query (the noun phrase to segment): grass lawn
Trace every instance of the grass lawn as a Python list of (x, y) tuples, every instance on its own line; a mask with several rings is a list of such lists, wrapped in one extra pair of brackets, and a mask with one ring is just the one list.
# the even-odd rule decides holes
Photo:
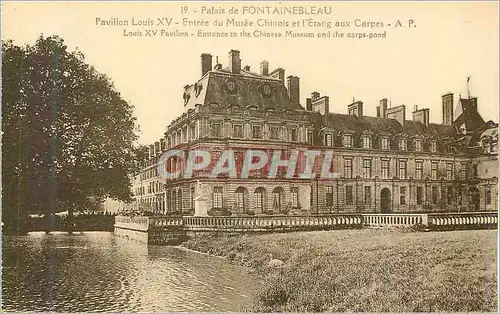
[[(484, 230), (437, 232), (408, 232), (396, 230), (362, 229), (358, 230), (326, 231), (228, 236), (223, 234), (199, 234), (183, 244), (189, 248), (225, 257), (236, 263), (252, 267), (267, 278), (262, 289), (255, 297), (254, 307), (249, 310), (264, 312), (317, 312), (366, 311), (375, 312), (386, 311), (395, 312), (474, 311), (497, 311), (496, 276), (496, 230)], [(279, 269), (268, 268), (269, 254), (286, 262), (286, 267)]]

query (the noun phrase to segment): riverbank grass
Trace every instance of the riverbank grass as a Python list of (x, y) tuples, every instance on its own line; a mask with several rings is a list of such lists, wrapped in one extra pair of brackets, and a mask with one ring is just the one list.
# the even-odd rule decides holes
[[(323, 312), (362, 311), (379, 312), (492, 311), (496, 311), (496, 230), (482, 230), (439, 232), (404, 232), (396, 230), (383, 230), (363, 229), (355, 230), (240, 235), (214, 234), (197, 234), (182, 245), (188, 248), (224, 257), (236, 263), (250, 267), (265, 276), (264, 285), (256, 296), (252, 311), (267, 312)], [(285, 261), (285, 267), (277, 269), (267, 267), (271, 257)]]

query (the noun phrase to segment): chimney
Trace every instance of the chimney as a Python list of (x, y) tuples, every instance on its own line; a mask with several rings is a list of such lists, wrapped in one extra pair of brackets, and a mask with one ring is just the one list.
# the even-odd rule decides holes
[(362, 117), (363, 115), (363, 102), (361, 101), (358, 101), (354, 102), (349, 105), (348, 106), (348, 111), (349, 115), (357, 116), (358, 117)]
[(311, 111), (312, 111), (312, 100), (311, 98), (307, 98), (306, 101), (306, 110)]
[(471, 108), (471, 109), (476, 110), (477, 110), (477, 97), (471, 97), (469, 100)]
[(412, 114), (413, 116), (413, 121), (421, 122), (422, 123), (427, 127), (429, 124), (429, 119), (430, 117), (429, 110), (428, 108), (420, 109), (420, 111), (416, 105), (415, 108), (415, 109)]
[(243, 69), (246, 71), (250, 71), (250, 66), (249, 65), (245, 65)]
[(285, 70), (282, 68), (278, 68), (274, 70), (269, 74), (269, 77), (273, 78), (278, 79), (284, 84), (285, 76)]
[(160, 152), (160, 142), (158, 141), (157, 140), (154, 144), (154, 156), (157, 156)]
[(386, 117), (389, 118), (397, 120), (402, 126), (404, 126), (405, 118), (405, 105), (399, 105), (401, 106), (391, 107), (393, 108), (388, 108), (386, 113)]
[(269, 65), (268, 61), (264, 60), (260, 63), (260, 74), (264, 76), (268, 76), (269, 74)]
[(149, 159), (152, 159), (154, 155), (154, 144), (150, 144), (149, 147)]
[(288, 95), (289, 93), (290, 101), (293, 103), (300, 104), (300, 88), (299, 77), (295, 76), (288, 76), (287, 81)]
[(229, 53), (229, 66), (231, 73), (235, 74), (239, 74), (241, 69), (241, 67), (240, 52), (237, 50), (231, 50)]
[(201, 64), (202, 76), (204, 75), (211, 70), (212, 70), (212, 57), (210, 54), (204, 53), (201, 56)]
[(216, 56), (216, 63), (214, 67), (215, 70), (220, 70), (222, 69), (222, 65), (220, 64), (218, 60), (218, 56)]
[(320, 97), (318, 92), (314, 92), (312, 93), (311, 106), (313, 111), (321, 113), (323, 115), (329, 113), (329, 98), (328, 96), (324, 96)]
[(442, 95), (442, 100), (443, 120), (443, 124), (447, 125), (451, 125), (453, 122), (453, 95), (452, 93), (448, 93), (444, 95)]
[(384, 98), (379, 102), (379, 106), (377, 106), (377, 117), (383, 117), (383, 118), (387, 117), (387, 98)]

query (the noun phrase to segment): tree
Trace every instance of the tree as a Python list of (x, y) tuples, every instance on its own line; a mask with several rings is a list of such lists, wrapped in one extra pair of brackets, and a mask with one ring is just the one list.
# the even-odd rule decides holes
[(2, 62), (2, 131), (2, 150), (3, 220), (6, 226), (15, 227), (19, 220), (29, 213), (51, 214), (68, 210), (70, 217), (74, 210), (81, 210), (96, 200), (102, 200), (107, 197), (125, 201), (131, 201), (130, 176), (140, 166), (135, 143), (137, 139), (133, 107), (123, 100), (108, 77), (99, 73), (91, 66), (85, 63), (83, 54), (79, 52), (69, 52), (62, 39), (56, 36), (42, 37), (32, 46), (19, 47), (8, 41), (2, 44), (3, 57)]

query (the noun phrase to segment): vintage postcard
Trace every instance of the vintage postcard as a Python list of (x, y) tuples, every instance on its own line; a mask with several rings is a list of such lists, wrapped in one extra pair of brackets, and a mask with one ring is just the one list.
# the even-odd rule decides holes
[(498, 204), (499, 36), (498, 2), (353, 2), (260, 2), (2, 1), (2, 208), (2, 312), (494, 312), (498, 311), (497, 244)]

